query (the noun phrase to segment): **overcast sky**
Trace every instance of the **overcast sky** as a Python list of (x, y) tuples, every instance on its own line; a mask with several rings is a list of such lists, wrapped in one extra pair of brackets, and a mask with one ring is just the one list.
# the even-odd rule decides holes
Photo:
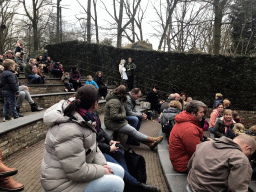
[[(76, 19), (75, 15), (82, 17), (83, 10), (80, 6), (76, 0), (62, 0), (61, 2), (61, 6), (66, 8), (62, 8), (62, 13), (63, 19), (69, 23), (77, 23), (77, 19)], [(153, 45), (153, 49), (157, 49), (158, 44), (159, 40), (157, 38), (153, 37), (152, 36), (153, 29), (150, 25), (150, 21), (152, 24), (152, 22), (156, 17), (156, 15), (152, 7), (152, 3), (149, 3), (148, 6), (147, 11), (146, 11), (143, 23), (143, 28), (144, 40), (148, 39), (150, 43), (154, 44)], [(99, 26), (107, 27), (109, 25), (107, 21), (112, 22), (113, 22), (113, 20), (104, 9), (104, 7), (100, 1), (101, 0), (98, 0), (97, 3), (98, 20)], [(110, 12), (113, 13), (113, 11), (112, 0), (104, 0), (104, 2), (108, 7)], [(141, 4), (143, 8), (143, 10), (146, 6), (148, 1), (146, 0), (142, 0)], [(85, 0), (80, 0), (81, 4), (86, 8), (87, 8), (87, 1)], [(123, 39), (123, 44), (129, 43), (129, 41), (124, 38)], [(101, 32), (100, 39), (102, 40), (104, 39), (103, 35)], [(92, 10), (93, 12), (93, 8), (92, 6)], [(115, 37), (114, 42), (116, 39)], [(108, 37), (108, 35), (105, 36)], [(108, 31), (103, 31), (106, 32)], [(115, 43), (114, 46), (116, 45)]]

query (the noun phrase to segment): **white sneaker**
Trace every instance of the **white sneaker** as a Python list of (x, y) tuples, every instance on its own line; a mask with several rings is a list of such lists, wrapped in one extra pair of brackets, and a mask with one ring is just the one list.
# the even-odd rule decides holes
[(65, 92), (68, 92), (68, 89), (65, 89)]
[(71, 91), (75, 92), (75, 89), (73, 88), (72, 87)]

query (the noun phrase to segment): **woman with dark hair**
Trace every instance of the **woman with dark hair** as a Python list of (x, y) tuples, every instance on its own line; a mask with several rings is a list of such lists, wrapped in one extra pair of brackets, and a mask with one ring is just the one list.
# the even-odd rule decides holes
[(159, 87), (156, 85), (154, 85), (152, 90), (148, 92), (146, 99), (150, 104), (151, 102), (151, 109), (154, 110), (155, 110), (160, 113), (160, 109), (162, 105), (164, 102), (165, 101), (161, 101), (159, 102), (157, 91), (159, 90)]
[(181, 99), (180, 101), (182, 105), (183, 109), (184, 109), (187, 104), (187, 96), (183, 91), (180, 95)]
[(217, 108), (213, 110), (210, 116), (209, 127), (210, 132), (213, 133), (213, 131), (217, 118), (223, 117), (222, 116), (222, 115), (224, 108), (223, 103), (219, 103), (217, 106)]
[(46, 135), (45, 144), (45, 152), (41, 167), (41, 184), (45, 191), (58, 192), (90, 192), (94, 191), (109, 192), (122, 192), (124, 188), (123, 175), (124, 177), (124, 169), (119, 165), (107, 162), (97, 145), (96, 138), (97, 128), (97, 123), (94, 112), (97, 110), (98, 104), (98, 90), (92, 85), (85, 85), (78, 90), (75, 98), (65, 101), (63, 100), (49, 108), (44, 115), (44, 121), (50, 128)]
[(113, 92), (111, 92), (107, 95), (106, 100), (107, 102), (105, 107), (104, 122), (107, 129), (109, 129), (117, 131), (133, 136), (138, 141), (147, 145), (153, 150), (157, 145), (159, 143), (162, 141), (163, 137), (150, 137), (139, 132), (133, 127), (129, 125), (127, 120), (126, 119), (126, 111), (124, 106), (124, 102), (126, 102), (127, 98), (127, 88), (123, 85), (118, 86)]
[(95, 76), (94, 80), (97, 84), (99, 88), (99, 94), (105, 98), (107, 94), (107, 91), (108, 87), (107, 89), (105, 82), (104, 84), (103, 77), (102, 79), (103, 73), (101, 71), (97, 71), (99, 72), (96, 72), (96, 76)]
[(81, 81), (81, 77), (80, 72), (79, 72), (77, 67), (75, 66), (71, 68), (70, 77), (70, 83), (74, 84), (73, 85), (73, 89), (74, 87), (75, 91), (78, 91), (76, 90), (82, 86), (80, 79)]

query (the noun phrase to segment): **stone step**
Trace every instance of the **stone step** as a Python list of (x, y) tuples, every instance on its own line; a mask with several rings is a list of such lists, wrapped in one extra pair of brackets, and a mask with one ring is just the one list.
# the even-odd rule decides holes
[(30, 84), (28, 85), (30, 94), (39, 94), (52, 93), (61, 92), (65, 92), (65, 88), (66, 88), (64, 84)]
[[(61, 80), (61, 78), (45, 78), (45, 84), (61, 84), (62, 86), (63, 82)], [(30, 80), (27, 78), (23, 77), (19, 77), (18, 80), (21, 86), (22, 85), (29, 85)], [(82, 85), (84, 85), (86, 81), (84, 80), (86, 79), (82, 79), (81, 81)]]

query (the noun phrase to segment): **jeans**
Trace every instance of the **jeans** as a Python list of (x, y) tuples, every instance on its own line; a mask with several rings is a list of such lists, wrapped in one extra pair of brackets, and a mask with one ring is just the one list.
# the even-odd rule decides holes
[(13, 117), (18, 117), (18, 112), (16, 110), (16, 96), (14, 92), (10, 91), (3, 91), (4, 100), (3, 113), (3, 117), (5, 117), (5, 118), (9, 116), (8, 110), (9, 108)]
[(85, 188), (84, 192), (98, 192), (96, 191), (103, 192), (123, 192), (124, 188), (124, 183), (123, 178), (124, 174), (124, 170), (120, 165), (109, 162), (106, 164), (111, 167), (114, 172), (113, 175), (105, 175), (102, 177), (94, 180), (90, 182), (86, 188)]
[(210, 133), (214, 133), (213, 129), (214, 131), (214, 127), (210, 127), (210, 129), (209, 127)]
[(126, 116), (126, 119), (131, 126), (134, 127), (138, 132), (139, 130), (142, 122), (142, 118), (140, 118), (136, 116)]
[(30, 84), (41, 84), (41, 77), (39, 76), (34, 75), (30, 74), (26, 76), (28, 77), (26, 78), (31, 79)]
[(128, 135), (130, 135), (136, 139), (137, 140), (141, 142), (142, 141), (146, 141), (148, 138), (148, 136), (143, 134), (138, 131), (133, 127), (130, 125), (129, 124), (125, 125), (124, 127), (122, 127), (118, 130), (120, 133), (124, 133)]
[(73, 88), (73, 84), (71, 83), (66, 82), (63, 84), (67, 87), (65, 88), (69, 90), (69, 91)]
[(123, 152), (119, 149), (117, 149), (119, 150), (114, 153), (107, 153), (109, 154), (103, 153), (103, 156), (104, 154), (106, 160), (109, 162), (115, 163), (120, 165), (124, 168), (125, 172), (124, 177), (124, 181), (125, 183), (130, 185), (132, 186), (136, 186), (140, 184), (141, 183), (137, 181), (137, 179), (130, 175), (130, 174), (127, 167)]
[(16, 103), (17, 108), (20, 108), (22, 104), (25, 99), (30, 103), (28, 104), (33, 104), (34, 102), (31, 97), (30, 93), (26, 90), (25, 89), (19, 92), (19, 96)]

